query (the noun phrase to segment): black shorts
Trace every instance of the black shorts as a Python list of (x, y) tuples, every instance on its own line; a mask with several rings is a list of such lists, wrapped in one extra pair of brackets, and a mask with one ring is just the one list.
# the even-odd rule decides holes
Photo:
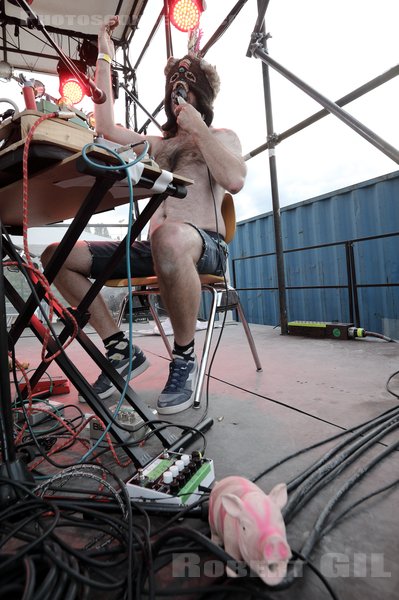
[[(203, 241), (203, 249), (201, 257), (197, 264), (197, 269), (199, 273), (221, 275), (225, 272), (228, 253), (228, 247), (224, 240), (223, 236), (215, 232), (200, 229), (190, 223), (199, 233)], [(132, 277), (147, 277), (155, 274), (152, 257), (150, 241), (134, 241), (130, 250), (130, 268)], [(86, 241), (92, 256), (92, 265), (90, 274), (90, 278), (96, 279), (103, 271), (109, 259), (120, 244), (125, 242), (115, 241), (108, 241), (104, 242), (92, 241)], [(127, 274), (126, 261), (124, 257), (119, 263), (109, 278), (126, 278)]]

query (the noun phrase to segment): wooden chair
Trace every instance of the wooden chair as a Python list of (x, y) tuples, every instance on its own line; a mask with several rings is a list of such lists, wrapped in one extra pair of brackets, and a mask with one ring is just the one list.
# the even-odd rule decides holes
[[(212, 297), (204, 344), (200, 361), (197, 381), (194, 396), (194, 407), (199, 408), (200, 400), (207, 366), (216, 316), (217, 312), (236, 309), (243, 326), (254, 360), (257, 371), (261, 371), (262, 367), (251, 332), (243, 311), (237, 291), (230, 285), (225, 283), (225, 277), (208, 274), (200, 274), (200, 278), (202, 290), (210, 292)], [(173, 358), (171, 346), (163, 328), (153, 299), (160, 294), (156, 276), (131, 278), (132, 294), (138, 296), (148, 296), (149, 309), (159, 331), (171, 359)], [(225, 242), (230, 243), (234, 237), (236, 228), (236, 218), (233, 198), (227, 192), (224, 197), (221, 209), (226, 229)], [(114, 279), (107, 281), (105, 285), (109, 287), (128, 287), (128, 279)], [(122, 302), (117, 319), (118, 327), (121, 322), (129, 297), (127, 293)]]

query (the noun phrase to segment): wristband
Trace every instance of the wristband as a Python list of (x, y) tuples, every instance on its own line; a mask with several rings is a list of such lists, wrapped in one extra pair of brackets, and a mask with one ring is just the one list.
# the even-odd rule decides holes
[(110, 64), (112, 63), (112, 59), (108, 54), (99, 52), (101, 53), (98, 53), (97, 60), (103, 60), (109, 63)]

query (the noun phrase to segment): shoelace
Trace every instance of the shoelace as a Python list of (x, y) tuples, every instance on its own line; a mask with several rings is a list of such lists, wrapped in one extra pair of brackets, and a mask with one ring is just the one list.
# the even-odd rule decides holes
[(185, 361), (180, 362), (172, 361), (169, 366), (169, 371), (170, 371), (168, 380), (164, 389), (164, 392), (175, 391), (175, 390), (183, 387), (187, 380), (189, 374), (188, 363)]

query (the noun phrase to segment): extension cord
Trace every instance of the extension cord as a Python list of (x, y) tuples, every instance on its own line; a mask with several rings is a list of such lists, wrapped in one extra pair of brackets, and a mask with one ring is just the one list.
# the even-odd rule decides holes
[(349, 327), (348, 332), (349, 337), (354, 338), (363, 338), (367, 337), (367, 332), (363, 329), (365, 328), (355, 327)]
[[(32, 404), (32, 408), (28, 418), (29, 422), (32, 426), (39, 424), (49, 417), (47, 413), (40, 411), (43, 409), (57, 414), (57, 416), (64, 416), (64, 404), (60, 402), (54, 401), (49, 401), (47, 402), (38, 402)], [(14, 412), (14, 419), (15, 423), (19, 423), (25, 421), (25, 415), (22, 408), (18, 408), (12, 412)]]

